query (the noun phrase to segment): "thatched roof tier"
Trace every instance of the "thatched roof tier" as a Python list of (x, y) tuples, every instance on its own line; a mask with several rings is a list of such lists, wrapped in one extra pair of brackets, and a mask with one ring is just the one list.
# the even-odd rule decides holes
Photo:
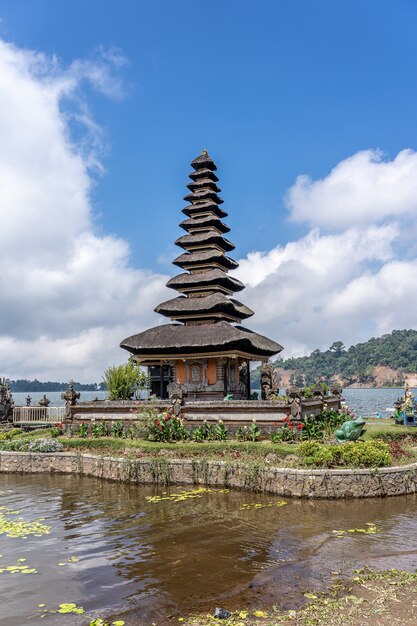
[(238, 263), (229, 257), (215, 249), (211, 250), (206, 250), (198, 252), (186, 253), (182, 254), (175, 259), (172, 263), (186, 270), (192, 270), (198, 268), (209, 269), (219, 267), (228, 270), (232, 270), (238, 268)]
[(211, 181), (218, 182), (219, 180), (215, 173), (208, 169), (204, 168), (202, 169), (197, 171), (193, 171), (188, 175), (191, 179), (195, 181), (200, 179), (201, 178), (207, 178), (211, 180)]
[(182, 212), (189, 217), (202, 214), (204, 215), (208, 214), (215, 215), (221, 218), (227, 217), (228, 214), (222, 209), (214, 202), (210, 201), (201, 202), (194, 204), (189, 205), (182, 209)]
[(203, 177), (195, 181), (192, 182), (187, 185), (188, 189), (192, 192), (202, 189), (208, 188), (217, 193), (221, 192), (221, 189), (217, 186), (215, 182), (205, 177)]
[(267, 338), (235, 324), (254, 314), (252, 310), (231, 296), (245, 287), (241, 282), (226, 272), (238, 268), (238, 263), (226, 254), (235, 246), (223, 236), (231, 229), (222, 220), (228, 214), (218, 206), (223, 202), (219, 196), (218, 178), (214, 172), (218, 169), (206, 150), (190, 163), (194, 171), (189, 174), (188, 188), (190, 192), (184, 198), (191, 203), (181, 211), (188, 217), (179, 224), (187, 234), (179, 237), (175, 243), (186, 250), (172, 262), (185, 271), (170, 279), (166, 286), (177, 291), (180, 295), (158, 305), (155, 311), (178, 322), (155, 327), (127, 338), (119, 345), (133, 354), (146, 365), (159, 364), (164, 361), (193, 359), (213, 357), (242, 358), (248, 360), (265, 360), (281, 351), (283, 346)]
[(182, 296), (172, 299), (158, 305), (155, 309), (156, 312), (176, 320), (191, 320), (205, 318), (214, 319), (218, 318), (222, 319), (226, 318), (229, 320), (237, 322), (247, 318), (253, 315), (253, 311), (248, 307), (236, 300), (229, 298), (222, 293), (213, 293), (206, 296), (193, 298)]
[(215, 191), (214, 191), (208, 187), (203, 187), (203, 188), (188, 194), (183, 198), (184, 200), (192, 203), (193, 204), (210, 200), (214, 201), (218, 205), (222, 204), (223, 200), (217, 195)]
[(234, 249), (235, 247), (231, 242), (220, 235), (215, 231), (205, 231), (205, 232), (180, 236), (175, 242), (176, 245), (190, 251), (196, 248), (207, 248), (213, 246), (217, 247), (226, 252)]
[(167, 286), (181, 292), (192, 291), (196, 289), (206, 290), (207, 289), (224, 289), (229, 292), (236, 292), (244, 289), (244, 284), (237, 279), (230, 276), (220, 269), (215, 269), (206, 272), (188, 273), (182, 273), (172, 278), (168, 281)]
[(226, 233), (230, 231), (229, 227), (217, 217), (212, 215), (210, 215), (203, 217), (193, 217), (182, 221), (179, 226), (188, 232), (192, 232), (196, 230), (201, 230), (215, 227), (214, 228), (222, 233)]
[(191, 162), (191, 165), (195, 170), (208, 169), (212, 171), (218, 170), (214, 162), (208, 154), (207, 150), (203, 150), (202, 153)]
[(202, 354), (215, 355), (242, 354), (255, 360), (268, 358), (278, 353), (283, 349), (281, 345), (261, 335), (239, 326), (234, 326), (224, 321), (202, 326), (185, 326), (181, 324), (171, 324), (161, 325), (124, 339), (121, 343), (121, 347), (136, 355), (142, 360), (148, 357), (166, 358), (171, 356), (176, 358), (180, 358)]

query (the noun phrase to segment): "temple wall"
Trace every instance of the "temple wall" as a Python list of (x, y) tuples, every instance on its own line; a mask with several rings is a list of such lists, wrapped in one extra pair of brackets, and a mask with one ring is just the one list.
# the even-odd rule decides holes
[(89, 454), (63, 453), (44, 454), (17, 452), (0, 452), (0, 473), (14, 473), (19, 474), (34, 473), (67, 474), (100, 478), (121, 482), (140, 484), (179, 485), (208, 485), (235, 488), (274, 494), (284, 497), (294, 497), (314, 499), (326, 499), (384, 497), (417, 493), (417, 463), (404, 466), (373, 469), (360, 469), (310, 470), (256, 466), (237, 462), (233, 463), (222, 461), (174, 459), (132, 459), (97, 456)]
[[(181, 407), (181, 417), (185, 420), (185, 425), (196, 426), (206, 420), (213, 423), (221, 419), (232, 427), (250, 423), (254, 418), (262, 429), (269, 430), (280, 426), (286, 417), (291, 417), (291, 404), (269, 401), (233, 400), (234, 401), (208, 400), (206, 401), (186, 401)], [(90, 422), (91, 420), (126, 421), (138, 419), (135, 412), (142, 404), (138, 402), (103, 401), (82, 403), (70, 407), (71, 418), (65, 422)], [(311, 399), (301, 401), (300, 414), (295, 420), (311, 415), (318, 415), (325, 405), (330, 409), (340, 409), (340, 398), (336, 396), (328, 396), (323, 399)], [(170, 400), (158, 402), (157, 406), (164, 408), (171, 405)]]

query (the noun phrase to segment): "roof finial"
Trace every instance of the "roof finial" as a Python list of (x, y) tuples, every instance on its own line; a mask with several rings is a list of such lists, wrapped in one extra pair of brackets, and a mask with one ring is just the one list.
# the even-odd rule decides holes
[(206, 156), (208, 155), (208, 151), (205, 149), (202, 150), (202, 155)]

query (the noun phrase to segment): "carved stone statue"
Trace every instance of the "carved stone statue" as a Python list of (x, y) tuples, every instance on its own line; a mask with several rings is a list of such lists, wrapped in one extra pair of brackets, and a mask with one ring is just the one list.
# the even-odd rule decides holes
[(290, 409), (292, 419), (298, 419), (301, 414), (301, 393), (299, 388), (295, 386), (291, 386), (287, 391), (287, 395), (289, 399)]
[(38, 401), (38, 405), (42, 407), (48, 407), (50, 404), (50, 400), (47, 398), (45, 394), (44, 394), (40, 400)]
[(260, 377), (261, 381), (261, 396), (262, 400), (266, 400), (271, 392), (272, 390), (272, 369), (269, 363), (263, 363), (261, 369), (261, 373)]
[(12, 421), (14, 402), (12, 394), (10, 388), (9, 384), (6, 378), (2, 378), (0, 381), (0, 421)]
[(65, 413), (67, 418), (69, 418), (71, 413), (70, 412), (70, 407), (75, 405), (80, 398), (80, 392), (74, 392), (73, 381), (70, 381), (67, 390), (61, 394), (61, 399), (65, 401), (65, 405), (66, 409)]
[(181, 407), (183, 403), (185, 395), (187, 394), (186, 390), (180, 384), (170, 383), (167, 388), (169, 396), (172, 402), (175, 417), (179, 417), (181, 413)]

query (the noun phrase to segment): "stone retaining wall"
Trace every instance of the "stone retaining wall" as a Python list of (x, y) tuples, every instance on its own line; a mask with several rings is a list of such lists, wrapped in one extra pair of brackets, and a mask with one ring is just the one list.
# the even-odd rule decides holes
[(17, 452), (0, 452), (0, 473), (61, 473), (97, 477), (116, 481), (149, 484), (218, 485), (274, 494), (287, 497), (320, 498), (357, 498), (401, 495), (415, 493), (417, 489), (417, 463), (401, 467), (393, 467), (370, 470), (308, 470), (268, 467), (239, 463), (229, 463), (222, 461), (150, 459), (133, 460), (124, 458), (103, 457), (87, 454), (63, 453), (45, 454)]

